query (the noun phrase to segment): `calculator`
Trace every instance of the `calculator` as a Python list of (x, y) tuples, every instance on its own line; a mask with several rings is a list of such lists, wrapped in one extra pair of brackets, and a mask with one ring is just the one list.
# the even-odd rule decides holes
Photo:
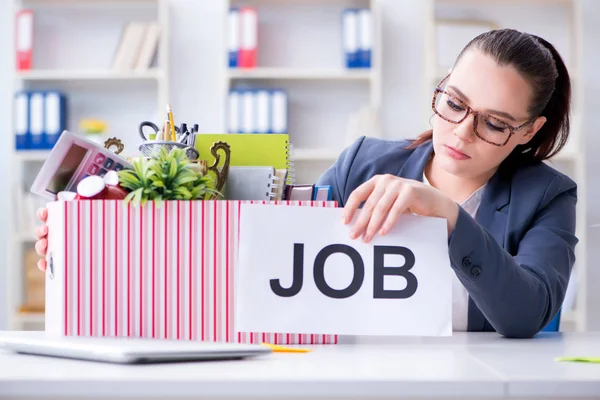
[(79, 182), (90, 175), (104, 176), (108, 171), (115, 170), (130, 169), (134, 168), (129, 162), (115, 153), (88, 139), (65, 130), (60, 136), (37, 175), (31, 187), (31, 192), (53, 202), (57, 198), (57, 194), (62, 191), (69, 191), (76, 192), (76, 188)]

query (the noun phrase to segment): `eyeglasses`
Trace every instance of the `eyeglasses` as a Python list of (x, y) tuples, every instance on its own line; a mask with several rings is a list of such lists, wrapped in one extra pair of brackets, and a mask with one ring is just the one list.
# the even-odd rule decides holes
[(450, 123), (459, 124), (471, 114), (474, 114), (473, 123), (473, 129), (477, 137), (490, 144), (501, 147), (507, 144), (511, 136), (526, 126), (532, 123), (535, 119), (535, 117), (516, 127), (512, 126), (501, 120), (493, 116), (475, 111), (457, 97), (442, 89), (442, 85), (447, 79), (449, 75), (440, 82), (434, 91), (432, 106), (433, 111), (441, 118)]

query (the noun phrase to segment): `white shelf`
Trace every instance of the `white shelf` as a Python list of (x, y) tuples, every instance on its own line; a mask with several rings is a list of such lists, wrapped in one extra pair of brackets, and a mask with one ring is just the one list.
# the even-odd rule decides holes
[(110, 5), (111, 7), (118, 6), (140, 5), (145, 6), (155, 5), (164, 0), (21, 0), (22, 4), (29, 7), (48, 6), (70, 6), (68, 7), (76, 6), (99, 5), (105, 6)]
[(43, 324), (45, 321), (45, 314), (43, 313), (25, 313), (17, 312), (15, 315), (15, 319), (17, 323), (23, 324), (26, 323)]
[(369, 80), (373, 78), (374, 74), (370, 69), (357, 70), (331, 69), (313, 69), (291, 68), (275, 68), (259, 67), (251, 69), (229, 69), (228, 74), (231, 79), (279, 79), (302, 80)]
[(294, 149), (292, 153), (294, 161), (325, 161), (329, 160), (334, 161), (339, 157), (341, 151), (324, 149)]
[(29, 71), (17, 71), (15, 74), (17, 78), (27, 81), (62, 81), (93, 80), (102, 80), (106, 81), (115, 80), (158, 80), (164, 78), (165, 75), (162, 70), (133, 71), (129, 72), (120, 72), (108, 70), (33, 70)]
[[(162, 110), (169, 101), (170, 55), (169, 0), (11, 0), (13, 9), (30, 8), (36, 13), (36, 46), (44, 50), (60, 48), (74, 54), (64, 58), (62, 53), (52, 54), (49, 61), (44, 58), (35, 63), (35, 69), (27, 71), (12, 70), (12, 90), (45, 90), (49, 87), (64, 91), (67, 96), (69, 129), (76, 130), (77, 122), (89, 116), (107, 121), (112, 133), (127, 143), (128, 138), (137, 137), (136, 131), (125, 128), (133, 121), (152, 117), (155, 108)], [(24, 250), (31, 248), (35, 242), (34, 232), (27, 227), (27, 220), (16, 215), (38, 205), (34, 196), (34, 204), (18, 204), (17, 195), (10, 197), (10, 213), (18, 217), (10, 224), (9, 245), (4, 263), (7, 267), (6, 290), (6, 306), (9, 329), (22, 329), (26, 326), (44, 324), (44, 313), (24, 313), (18, 312), (26, 297)], [(155, 68), (139, 71), (117, 71), (106, 65), (116, 49), (125, 25), (132, 18), (143, 20), (156, 20), (160, 26), (159, 48)], [(51, 150), (16, 150), (13, 132), (15, 122), (12, 117), (8, 129), (11, 139), (8, 143), (11, 162), (11, 184), (27, 189), (36, 173), (35, 169), (48, 158)], [(72, 42), (73, 34), (80, 35), (82, 40)], [(91, 48), (86, 39), (97, 39)], [(12, 18), (12, 28), (6, 31), (17, 32)], [(68, 22), (74, 17), (79, 18), (74, 25)], [(12, 101), (9, 114), (14, 116)], [(90, 53), (99, 56), (88, 60)], [(16, 54), (13, 48), (10, 53)], [(145, 103), (139, 104), (140, 99)]]
[(479, 5), (494, 4), (511, 4), (515, 5), (532, 4), (539, 5), (562, 4), (570, 4), (574, 2), (580, 0), (436, 0), (438, 4), (475, 4)]
[(20, 161), (45, 161), (48, 157), (50, 153), (50, 150), (23, 150), (21, 151), (15, 151), (14, 153), (16, 158)]

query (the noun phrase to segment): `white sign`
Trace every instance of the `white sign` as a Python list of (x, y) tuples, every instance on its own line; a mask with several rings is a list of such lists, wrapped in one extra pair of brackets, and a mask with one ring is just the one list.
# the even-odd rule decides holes
[(405, 215), (386, 236), (377, 236), (367, 245), (360, 239), (352, 240), (349, 236), (350, 226), (342, 223), (342, 209), (251, 204), (241, 204), (239, 270), (235, 271), (236, 298), (235, 317), (236, 330), (244, 332), (290, 332), (350, 335), (446, 336), (452, 334), (452, 273), (448, 253), (446, 220), (442, 219)]

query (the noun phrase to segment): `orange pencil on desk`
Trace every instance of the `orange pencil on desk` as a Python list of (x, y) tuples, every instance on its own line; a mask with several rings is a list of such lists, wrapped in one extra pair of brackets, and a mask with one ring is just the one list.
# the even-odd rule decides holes
[(307, 348), (301, 348), (291, 347), (266, 343), (263, 342), (262, 344), (270, 348), (274, 352), (298, 353), (306, 353), (312, 351), (311, 349)]
[(176, 141), (176, 137), (175, 128), (172, 111), (171, 105), (169, 103), (167, 106), (167, 112), (170, 124), (171, 136), (171, 141)]

